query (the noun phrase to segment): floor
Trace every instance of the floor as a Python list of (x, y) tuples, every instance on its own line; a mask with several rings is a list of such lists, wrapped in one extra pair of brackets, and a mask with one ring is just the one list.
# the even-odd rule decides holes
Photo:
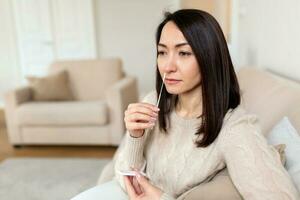
[[(0, 121), (0, 162), (6, 158), (15, 157), (73, 157), (96, 158), (111, 158), (116, 150), (116, 147), (106, 146), (22, 146), (18, 148), (12, 147), (9, 143), (7, 135), (7, 131), (4, 123)], [(0, 110), (0, 119), (4, 112)]]

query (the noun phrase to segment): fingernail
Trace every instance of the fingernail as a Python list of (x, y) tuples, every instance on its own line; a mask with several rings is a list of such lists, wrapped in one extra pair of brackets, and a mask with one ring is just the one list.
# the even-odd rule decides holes
[(155, 119), (157, 118), (151, 117), (151, 121), (153, 121), (153, 122), (157, 120)]
[(157, 107), (155, 107), (153, 108), (157, 111), (161, 110)]

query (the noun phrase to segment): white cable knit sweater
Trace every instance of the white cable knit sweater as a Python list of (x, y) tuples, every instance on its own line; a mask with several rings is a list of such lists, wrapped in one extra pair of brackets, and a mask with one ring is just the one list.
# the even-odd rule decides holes
[[(291, 180), (290, 176), (281, 164), (279, 153), (273, 147), (268, 145), (264, 137), (261, 133), (258, 120), (255, 115), (247, 114), (240, 105), (235, 110), (230, 109), (224, 118), (223, 125), (218, 137), (211, 145), (205, 148), (197, 148), (193, 142), (196, 138), (195, 133), (201, 122), (201, 119), (186, 119), (179, 116), (174, 110), (170, 115), (171, 125), (168, 134), (160, 133), (157, 122), (153, 130), (147, 130), (141, 138), (132, 138), (127, 131), (124, 145), (117, 156), (115, 165), (116, 175), (115, 177), (119, 182), (125, 191), (123, 177), (116, 172), (119, 170), (129, 170), (131, 165), (140, 169), (146, 161), (146, 167), (145, 172), (149, 178), (152, 184), (165, 191), (160, 200), (173, 200), (194, 187), (208, 180), (217, 172), (227, 166), (231, 179), (236, 187), (245, 200), (299, 200), (298, 193)], [(146, 96), (143, 101), (148, 103), (155, 104), (157, 98), (155, 90)]]

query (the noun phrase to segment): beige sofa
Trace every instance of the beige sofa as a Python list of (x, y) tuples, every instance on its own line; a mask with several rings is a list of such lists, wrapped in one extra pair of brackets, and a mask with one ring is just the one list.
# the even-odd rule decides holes
[[(261, 70), (256, 67), (245, 67), (238, 71), (238, 77), (242, 93), (242, 103), (246, 109), (251, 113), (254, 113), (258, 115), (261, 121), (263, 134), (266, 136), (272, 128), (283, 116), (287, 116), (300, 134), (300, 84), (277, 76), (265, 70)], [(240, 195), (234, 186), (229, 176), (226, 168), (220, 172), (209, 182), (200, 185), (196, 187), (183, 198), (179, 199), (192, 200), (238, 200), (242, 199)], [(114, 175), (114, 160), (118, 152), (117, 151), (112, 161), (106, 165), (99, 178), (98, 184), (101, 184), (112, 179)]]
[(118, 145), (125, 131), (123, 116), (128, 104), (138, 101), (137, 82), (135, 77), (126, 76), (122, 68), (122, 63), (120, 59), (112, 59), (87, 60), (59, 61), (52, 64), (49, 68), (49, 75), (65, 69), (68, 73), (70, 86), (75, 99), (71, 101), (54, 101), (50, 102), (40, 101), (32, 101), (32, 88), (28, 86), (21, 87), (9, 92), (5, 95), (5, 112), (9, 141), (14, 146), (31, 144), (32, 145), (42, 145), (46, 144), (55, 145)]

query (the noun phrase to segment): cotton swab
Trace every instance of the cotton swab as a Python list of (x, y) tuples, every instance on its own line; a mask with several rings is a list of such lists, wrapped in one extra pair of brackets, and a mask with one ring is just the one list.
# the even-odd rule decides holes
[(157, 108), (158, 107), (160, 100), (163, 87), (165, 79), (166, 73), (164, 73), (162, 84), (160, 90), (160, 92), (158, 100), (156, 104)]
[[(156, 107), (158, 107), (161, 97), (161, 95), (164, 83), (165, 79), (166, 73), (164, 73), (162, 84), (160, 89), (160, 93), (156, 104)], [(153, 129), (153, 125), (150, 129), (151, 131)]]

